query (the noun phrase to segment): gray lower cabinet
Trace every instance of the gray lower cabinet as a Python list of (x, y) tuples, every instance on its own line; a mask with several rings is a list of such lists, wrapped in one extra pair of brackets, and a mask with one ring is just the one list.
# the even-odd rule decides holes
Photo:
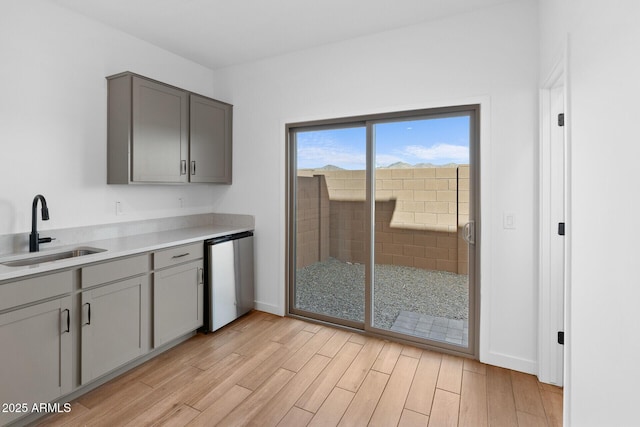
[(0, 426), (32, 412), (32, 405), (52, 401), (72, 390), (72, 344), (71, 333), (72, 323), (71, 306), (72, 299), (69, 295), (0, 314), (0, 340), (3, 350), (0, 354), (0, 404), (9, 405), (0, 412)]
[(158, 271), (154, 273), (154, 346), (157, 347), (161, 345), (196, 329), (203, 325), (203, 295), (204, 287), (203, 260), (199, 260), (190, 262)]
[(85, 384), (123, 365), (148, 351), (149, 329), (149, 276), (144, 275), (81, 292), (81, 383)]
[(84, 266), (75, 270), (61, 271), (0, 283), (0, 404), (6, 404), (5, 410), (0, 410), (0, 425), (7, 424), (32, 413), (33, 405), (51, 402), (79, 389), (117, 369), (132, 365), (132, 361), (151, 352), (154, 348), (194, 331), (203, 325), (203, 241), (121, 258)]
[(151, 183), (231, 183), (232, 105), (205, 97), (131, 73), (126, 72), (108, 77), (108, 152), (107, 183), (112, 184)]

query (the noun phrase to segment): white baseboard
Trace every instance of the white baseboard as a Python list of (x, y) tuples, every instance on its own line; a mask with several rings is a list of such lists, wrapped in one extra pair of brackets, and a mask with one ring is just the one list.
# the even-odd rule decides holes
[(265, 312), (279, 316), (284, 316), (284, 310), (283, 308), (276, 305), (264, 303), (256, 301), (255, 304), (255, 309), (261, 311)]
[(538, 365), (536, 361), (514, 357), (514, 356), (494, 352), (490, 352), (484, 355), (481, 355), (480, 360), (483, 363), (505, 368), (534, 375), (538, 375)]

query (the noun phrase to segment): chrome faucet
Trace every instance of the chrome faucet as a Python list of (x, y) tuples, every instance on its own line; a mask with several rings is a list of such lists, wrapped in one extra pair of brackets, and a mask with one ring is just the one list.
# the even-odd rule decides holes
[(29, 248), (30, 252), (39, 252), (39, 243), (47, 243), (53, 240), (51, 237), (39, 238), (37, 230), (37, 207), (38, 201), (41, 201), (42, 207), (41, 209), (42, 221), (49, 220), (49, 214), (46, 202), (46, 200), (43, 195), (37, 194), (34, 198), (32, 206), (32, 229), (31, 233), (29, 237)]

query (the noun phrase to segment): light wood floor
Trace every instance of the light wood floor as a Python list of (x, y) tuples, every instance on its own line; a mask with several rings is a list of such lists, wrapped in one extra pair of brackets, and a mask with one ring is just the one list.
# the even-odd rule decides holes
[(39, 424), (49, 426), (143, 426), (147, 425), (190, 426), (307, 426), (510, 426), (560, 426), (562, 422), (562, 389), (539, 383), (534, 376), (486, 365), (470, 360), (367, 337), (294, 319), (254, 312), (213, 334), (197, 336), (75, 400), (70, 413), (50, 416)]

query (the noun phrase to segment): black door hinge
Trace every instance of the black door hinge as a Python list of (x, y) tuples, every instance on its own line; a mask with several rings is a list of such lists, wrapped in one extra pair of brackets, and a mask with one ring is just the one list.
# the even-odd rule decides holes
[(557, 340), (558, 344), (564, 345), (564, 332), (562, 331), (558, 331), (557, 336)]
[(564, 125), (564, 113), (560, 113), (559, 115), (558, 113), (558, 126), (563, 127)]
[(559, 224), (558, 222), (558, 235), (563, 236), (565, 235), (565, 224), (564, 222), (560, 222)]

